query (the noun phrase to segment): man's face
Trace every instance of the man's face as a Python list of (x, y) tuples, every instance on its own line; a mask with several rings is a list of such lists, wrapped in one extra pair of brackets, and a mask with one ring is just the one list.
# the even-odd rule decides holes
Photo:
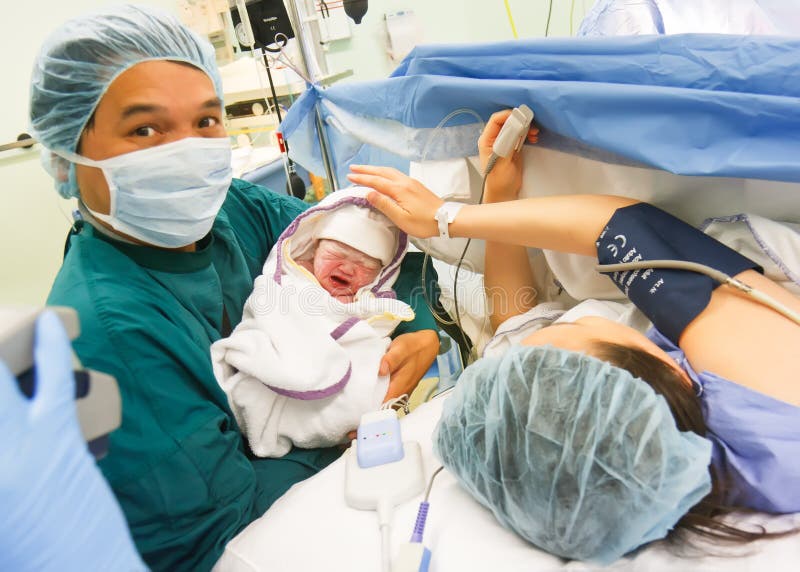
[[(100, 160), (135, 151), (176, 141), (188, 137), (224, 137), (226, 133), (222, 123), (222, 107), (211, 80), (206, 73), (190, 65), (167, 61), (146, 61), (131, 67), (114, 80), (100, 101), (94, 113), (92, 125), (86, 128), (81, 136), (78, 149), (80, 154), (94, 160)], [(109, 189), (102, 171), (98, 168), (76, 165), (76, 176), (82, 199), (91, 210), (104, 214), (110, 213)]]
[(350, 302), (360, 288), (369, 284), (376, 278), (381, 268), (380, 261), (338, 241), (330, 240), (320, 240), (314, 256), (313, 267), (314, 274), (322, 287), (338, 300), (342, 302)]

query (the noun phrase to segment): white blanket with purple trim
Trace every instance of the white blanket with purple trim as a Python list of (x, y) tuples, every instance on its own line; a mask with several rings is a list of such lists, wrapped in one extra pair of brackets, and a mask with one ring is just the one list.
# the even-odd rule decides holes
[(210, 349), (215, 377), (227, 396), (232, 410), (254, 454), (265, 457), (282, 457), (294, 446), (309, 448), (329, 446), (345, 442), (347, 433), (356, 428), (363, 413), (380, 408), (388, 386), (388, 376), (378, 376), (380, 362), (390, 343), (390, 335), (399, 322), (412, 320), (415, 314), (408, 304), (396, 299), (392, 288), (408, 243), (405, 235), (401, 235), (396, 256), (378, 275), (373, 283), (359, 290), (354, 302), (342, 303), (330, 296), (309, 272), (294, 261), (294, 256), (306, 252), (313, 239), (314, 224), (323, 216), (334, 216), (337, 205), (362, 204), (363, 194), (356, 191), (340, 191), (300, 215), (282, 234), (264, 266), (244, 307), (242, 320), (229, 337), (216, 341)]

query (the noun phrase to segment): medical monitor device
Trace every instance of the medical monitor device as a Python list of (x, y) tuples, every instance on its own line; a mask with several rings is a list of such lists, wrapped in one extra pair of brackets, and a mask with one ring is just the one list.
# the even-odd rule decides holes
[(514, 108), (498, 134), (493, 145), (493, 153), (500, 157), (507, 157), (513, 152), (518, 152), (524, 143), (534, 115), (533, 112), (527, 105), (523, 104)]
[[(108, 451), (109, 433), (121, 425), (121, 399), (117, 382), (112, 376), (96, 371), (83, 369), (73, 352), (73, 364), (76, 386), (76, 407), (81, 431), (89, 449), (96, 459), (102, 458)], [(35, 384), (35, 368), (33, 356), (36, 320), (42, 310), (38, 308), (0, 306), (0, 358), (17, 378), (20, 389), (28, 398), (33, 395)], [(48, 307), (60, 317), (70, 340), (77, 338), (80, 332), (78, 315), (71, 307)]]
[(246, 23), (243, 19), (237, 6), (243, 3), (246, 7), (247, 16), (252, 30), (254, 47), (276, 52), (290, 39), (295, 37), (294, 31), (283, 0), (240, 0), (236, 2), (232, 0), (229, 3), (231, 15), (238, 42), (243, 50), (251, 50), (251, 45), (248, 35)]

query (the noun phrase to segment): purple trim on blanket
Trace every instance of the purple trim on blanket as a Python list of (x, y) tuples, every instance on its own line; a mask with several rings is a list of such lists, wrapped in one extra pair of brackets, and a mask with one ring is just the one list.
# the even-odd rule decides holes
[(397, 299), (397, 295), (395, 291), (392, 289), (388, 289), (375, 293), (375, 294), (377, 298), (388, 299)]
[[(378, 211), (364, 197), (346, 196), (334, 203), (322, 207), (318, 206), (312, 207), (297, 216), (281, 234), (276, 244), (277, 250), (276, 266), (274, 279), (277, 284), (281, 285), (281, 272), (283, 260), (282, 251), (282, 244), (284, 240), (296, 232), (301, 222), (307, 217), (322, 212), (334, 210), (345, 204), (350, 204)], [(380, 289), (383, 285), (396, 270), (392, 267), (398, 264), (400, 259), (404, 256), (408, 241), (408, 235), (399, 228), (398, 247), (392, 260), (384, 270), (381, 280), (371, 289), (372, 293), (379, 297), (385, 297), (380, 295)]]
[(377, 295), (380, 289), (397, 269), (396, 267), (399, 267), (400, 261), (405, 254), (408, 241), (408, 235), (400, 229), (399, 234), (398, 247), (392, 260), (387, 267), (378, 283), (370, 290)]
[(280, 235), (276, 244), (277, 250), (276, 267), (274, 277), (275, 282), (281, 284), (281, 277), (283, 261), (283, 257), (282, 253), (284, 240), (295, 234), (301, 222), (306, 218), (322, 211), (327, 211), (338, 207), (338, 205), (350, 199), (355, 199), (358, 197), (345, 197), (341, 201), (325, 207), (313, 207), (299, 214)]
[(356, 324), (360, 321), (358, 317), (350, 317), (335, 328), (329, 335), (335, 340), (337, 340), (343, 336)]
[(289, 390), (268, 385), (271, 390), (280, 395), (301, 400), (315, 400), (329, 397), (343, 389), (350, 379), (352, 369), (349, 363), (347, 371), (340, 381), (326, 388), (320, 390), (300, 391)]

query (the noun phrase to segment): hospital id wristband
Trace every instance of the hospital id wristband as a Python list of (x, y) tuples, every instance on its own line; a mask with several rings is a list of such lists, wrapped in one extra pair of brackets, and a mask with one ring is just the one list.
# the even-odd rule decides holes
[(458, 213), (464, 205), (463, 203), (448, 202), (444, 202), (435, 213), (434, 218), (438, 224), (439, 237), (445, 239), (449, 239), (449, 224), (454, 221)]

